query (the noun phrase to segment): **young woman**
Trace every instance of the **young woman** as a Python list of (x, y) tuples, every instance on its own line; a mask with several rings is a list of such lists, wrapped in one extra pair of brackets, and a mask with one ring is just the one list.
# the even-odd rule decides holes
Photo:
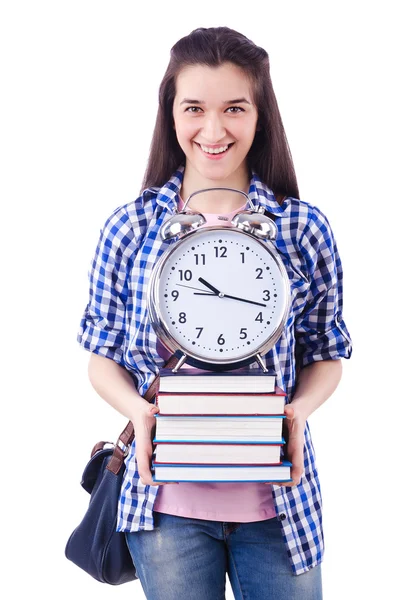
[[(299, 193), (291, 157), (271, 83), (267, 53), (244, 36), (227, 28), (198, 29), (179, 41), (171, 50), (171, 59), (160, 88), (158, 113), (143, 188), (137, 201), (118, 208), (106, 222), (100, 237), (90, 276), (90, 299), (81, 324), (79, 342), (92, 353), (88, 374), (95, 389), (112, 406), (135, 424), (136, 439), (126, 460), (126, 471), (119, 504), (118, 530), (124, 532), (146, 596), (151, 600), (200, 600), (224, 598), (226, 571), (237, 599), (318, 600), (322, 598), (320, 565), (323, 554), (323, 545), (320, 489), (307, 419), (334, 391), (341, 377), (341, 358), (351, 356), (350, 338), (342, 317), (342, 271), (337, 249), (328, 221), (318, 208), (299, 200)], [(159, 230), (164, 221), (177, 211), (193, 191), (217, 187), (228, 187), (246, 191), (254, 205), (263, 205), (279, 227), (276, 245), (289, 274), (293, 305), (284, 332), (274, 348), (264, 356), (267, 366), (277, 372), (277, 384), (288, 392), (285, 412), (289, 429), (288, 456), (292, 463), (292, 485), (275, 485), (255, 483), (235, 484), (184, 483), (159, 486), (153, 482), (150, 468), (155, 407), (142, 398), (168, 354), (156, 338), (148, 317), (146, 298), (148, 280), (154, 264), (170, 244), (161, 240)], [(244, 208), (239, 194), (214, 191), (194, 196), (189, 207), (205, 214), (210, 221), (227, 225), (235, 213)]]

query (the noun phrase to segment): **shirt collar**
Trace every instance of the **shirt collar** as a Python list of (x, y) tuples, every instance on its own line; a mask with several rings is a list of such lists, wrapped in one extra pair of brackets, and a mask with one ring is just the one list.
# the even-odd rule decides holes
[[(256, 172), (252, 171), (252, 173), (248, 195), (254, 206), (263, 205), (266, 211), (277, 216), (285, 216), (288, 211), (287, 209), (290, 205), (290, 199), (286, 198), (280, 206), (272, 190), (267, 185), (262, 182)], [(180, 191), (182, 185), (185, 166), (181, 164), (169, 180), (160, 188), (148, 188), (147, 191), (156, 192), (156, 202), (173, 214), (177, 209), (177, 197)]]
[(281, 206), (278, 202), (272, 190), (264, 183), (260, 179), (256, 172), (252, 170), (252, 176), (248, 195), (255, 207), (259, 205), (264, 206), (266, 211), (276, 216), (286, 216), (286, 215), (290, 206), (290, 198), (285, 198)]

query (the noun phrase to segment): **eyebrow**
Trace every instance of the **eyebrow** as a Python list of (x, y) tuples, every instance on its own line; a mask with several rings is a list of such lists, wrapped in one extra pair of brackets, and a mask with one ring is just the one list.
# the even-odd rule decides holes
[[(244, 98), (239, 98), (227, 101), (223, 101), (223, 104), (235, 104), (242, 103), (251, 104), (248, 100), (243, 97)], [(185, 98), (181, 101), (180, 105), (187, 103), (188, 104), (201, 104), (205, 105), (206, 103), (203, 101), (192, 99)]]

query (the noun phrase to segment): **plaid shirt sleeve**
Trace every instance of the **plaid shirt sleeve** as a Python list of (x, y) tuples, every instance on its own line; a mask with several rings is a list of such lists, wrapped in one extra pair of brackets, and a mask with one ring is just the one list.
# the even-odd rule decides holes
[(303, 233), (300, 247), (307, 266), (307, 276), (310, 283), (306, 306), (295, 322), (295, 331), (297, 346), (297, 357), (302, 367), (316, 361), (343, 358), (349, 358), (351, 354), (351, 341), (350, 336), (342, 317), (342, 283), (343, 275), (341, 262), (331, 228), (326, 218), (319, 209), (313, 207), (311, 217), (308, 224)]
[(133, 232), (129, 218), (124, 207), (116, 210), (106, 222), (100, 236), (89, 274), (89, 300), (82, 318), (77, 340), (85, 349), (111, 359), (124, 366), (123, 348), (125, 337), (125, 313), (128, 294), (128, 277), (130, 258), (135, 248)]

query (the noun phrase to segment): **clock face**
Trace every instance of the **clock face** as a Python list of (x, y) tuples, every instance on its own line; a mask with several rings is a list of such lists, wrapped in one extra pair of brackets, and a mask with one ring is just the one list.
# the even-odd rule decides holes
[(150, 312), (156, 332), (171, 352), (180, 349), (196, 359), (221, 364), (237, 362), (257, 353), (267, 351), (277, 340), (282, 330), (289, 305), (289, 291), (288, 278), (281, 260), (269, 248), (270, 242), (262, 242), (250, 235), (234, 228), (208, 227), (189, 234), (171, 248), (170, 252), (163, 255), (153, 274), (150, 289)]

